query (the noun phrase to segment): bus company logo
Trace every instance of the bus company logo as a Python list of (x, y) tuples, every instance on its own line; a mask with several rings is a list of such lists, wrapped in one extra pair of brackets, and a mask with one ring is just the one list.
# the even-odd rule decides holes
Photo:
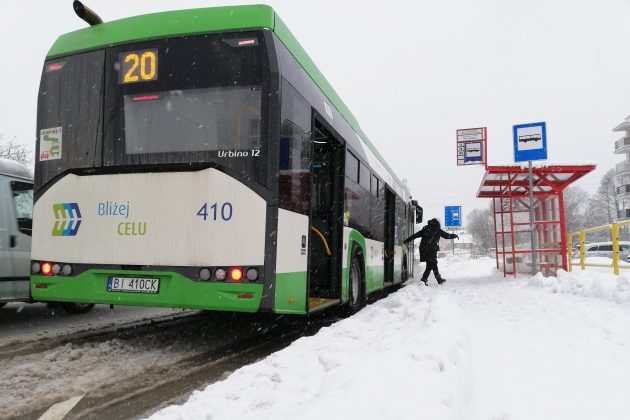
[(82, 219), (81, 213), (77, 203), (59, 203), (53, 205), (53, 209), (55, 220), (54, 226), (52, 232), (52, 236), (76, 236), (80, 227)]

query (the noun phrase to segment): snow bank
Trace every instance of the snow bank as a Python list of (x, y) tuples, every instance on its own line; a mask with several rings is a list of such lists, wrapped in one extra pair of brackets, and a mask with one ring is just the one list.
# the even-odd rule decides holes
[(464, 417), (470, 393), (469, 355), (468, 340), (464, 330), (459, 308), (451, 295), (428, 295), (423, 287), (414, 282), (388, 297), (369, 306), (354, 316), (321, 330), (317, 335), (299, 339), (288, 347), (254, 364), (239, 369), (223, 381), (210, 385), (203, 391), (196, 391), (184, 405), (168, 407), (154, 414), (151, 419), (322, 419), (455, 419)]
[(623, 273), (618, 276), (613, 274), (587, 270), (578, 270), (570, 272), (559, 270), (556, 277), (543, 277), (540, 273), (534, 277), (530, 278), (527, 282), (528, 286), (545, 288), (555, 293), (563, 293), (589, 297), (596, 297), (619, 303), (630, 303), (630, 273)]

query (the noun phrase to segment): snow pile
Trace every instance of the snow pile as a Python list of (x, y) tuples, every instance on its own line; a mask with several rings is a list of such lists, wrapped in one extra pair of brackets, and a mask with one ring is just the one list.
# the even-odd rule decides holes
[(613, 274), (587, 270), (582, 271), (580, 270), (569, 272), (562, 270), (558, 270), (557, 277), (543, 277), (540, 273), (526, 282), (529, 286), (546, 288), (550, 290), (554, 293), (562, 293), (571, 294), (588, 297), (596, 297), (619, 303), (630, 303), (630, 273), (623, 273), (618, 276)]
[(153, 415), (151, 419), (317, 419), (415, 419), (419, 418), (442, 419), (462, 418), (466, 412), (470, 391), (469, 356), (468, 341), (458, 307), (452, 296), (427, 294), (425, 288), (413, 282), (406, 287), (366, 308), (354, 316), (321, 330), (317, 335), (299, 339), (290, 346), (254, 364), (239, 369), (226, 379), (194, 393), (185, 405), (169, 407)]

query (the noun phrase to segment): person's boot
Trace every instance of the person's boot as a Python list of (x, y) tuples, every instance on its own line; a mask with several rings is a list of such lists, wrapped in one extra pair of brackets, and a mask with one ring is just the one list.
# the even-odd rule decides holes
[(424, 286), (428, 286), (428, 278), (421, 278), (421, 281), (426, 285)]
[(444, 284), (442, 283), (446, 282), (446, 278), (445, 280), (444, 278), (440, 276), (436, 276), (436, 277), (438, 284)]

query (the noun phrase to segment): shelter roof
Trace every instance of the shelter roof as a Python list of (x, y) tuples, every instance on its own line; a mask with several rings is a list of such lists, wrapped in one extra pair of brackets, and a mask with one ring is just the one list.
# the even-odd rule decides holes
[[(516, 165), (506, 165), (504, 166), (488, 166), (480, 185), (477, 195), (480, 198), (509, 197), (525, 197), (529, 195), (529, 171), (527, 167)], [(562, 191), (569, 185), (595, 169), (596, 165), (551, 165), (547, 166), (533, 166), (533, 192), (535, 196), (555, 194)]]

